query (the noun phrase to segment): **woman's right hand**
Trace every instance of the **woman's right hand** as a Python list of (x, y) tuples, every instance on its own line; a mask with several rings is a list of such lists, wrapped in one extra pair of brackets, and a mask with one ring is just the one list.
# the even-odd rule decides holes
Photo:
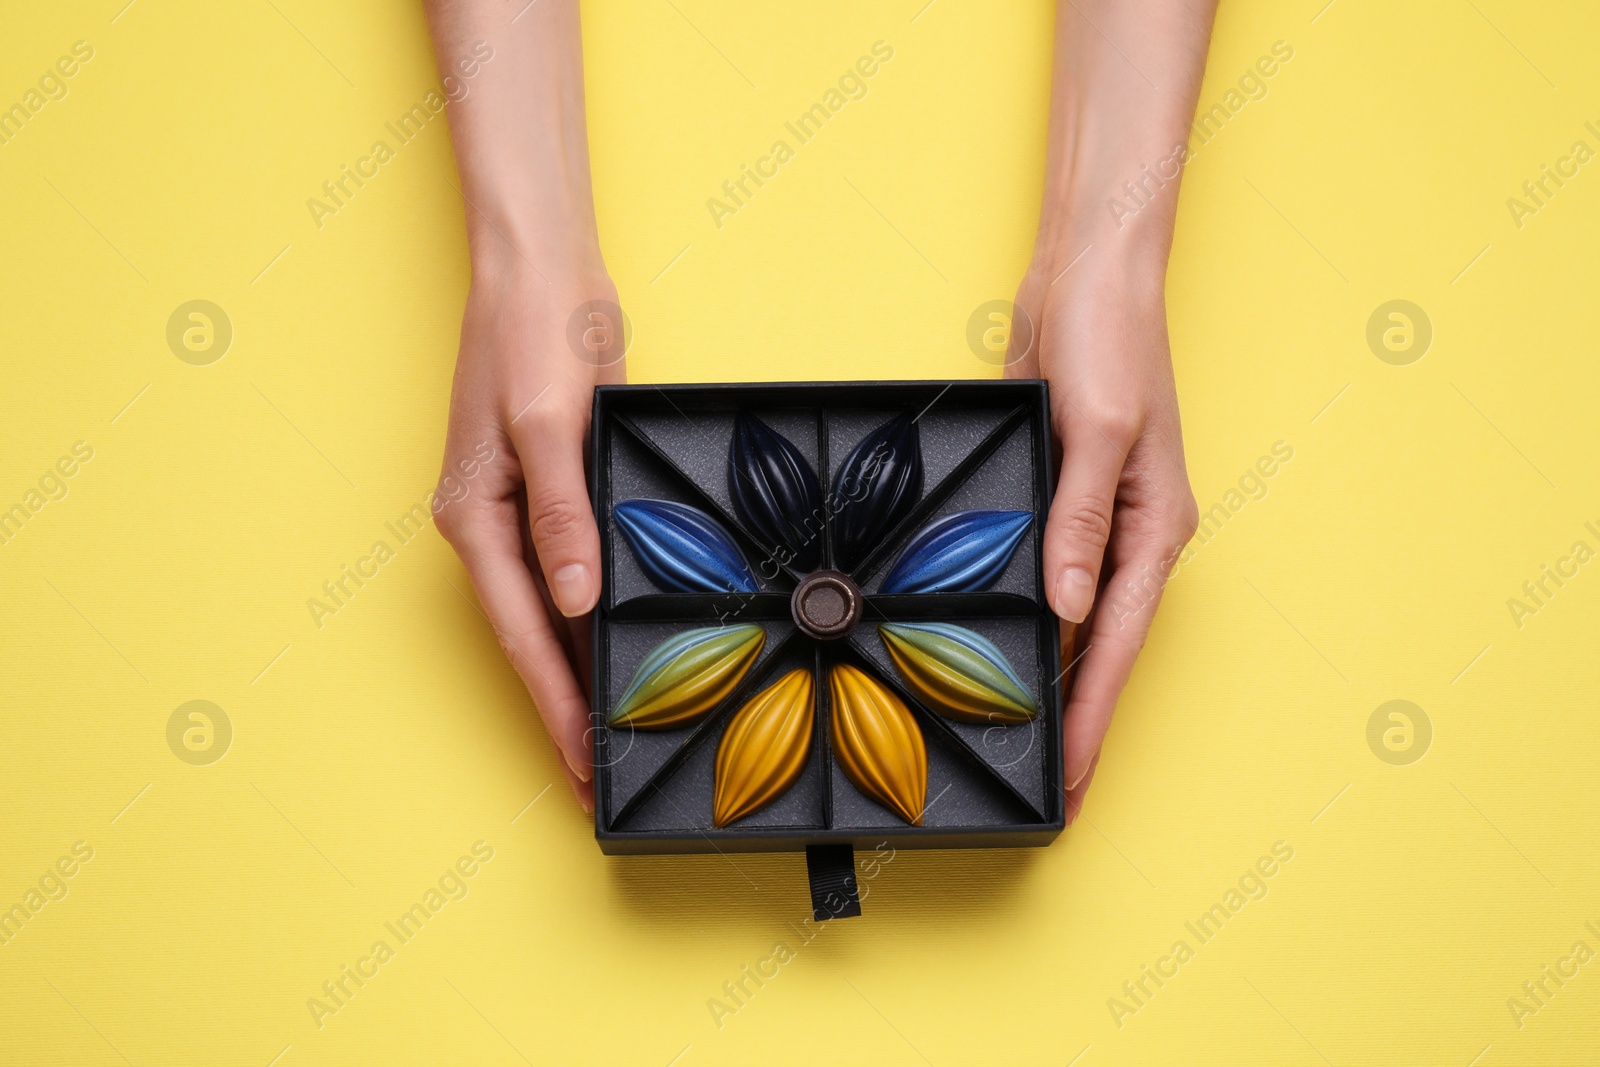
[(563, 761), (566, 775), (583, 809), (593, 812), (589, 701), (589, 620), (601, 589), (599, 538), (585, 481), (584, 456), (595, 384), (624, 381), (617, 294), (595, 250), (571, 257), (571, 269), (550, 276), (515, 258), (503, 269), (475, 270), (463, 320), (444, 459), (436, 500), (436, 526), (463, 559), (485, 613), (507, 655), (526, 686)]
[(548, 0), (510, 17), (500, 0), (426, 0), (459, 175), (473, 272), (463, 320), (436, 516), (437, 526), (464, 561), (488, 620), (538, 708), (580, 803), (592, 812), (589, 700), (589, 621), (601, 588), (598, 534), (585, 482), (584, 457), (594, 386), (624, 380), (621, 312), (600, 252), (588, 164), (579, 12), (576, 0)]

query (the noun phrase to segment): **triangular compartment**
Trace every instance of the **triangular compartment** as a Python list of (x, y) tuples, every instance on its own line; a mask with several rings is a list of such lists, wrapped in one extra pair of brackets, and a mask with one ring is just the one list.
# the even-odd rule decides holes
[[(733, 709), (726, 709), (700, 730), (682, 761), (648, 783), (640, 797), (616, 828), (627, 831), (709, 831), (713, 829), (713, 803), (716, 755), (723, 735), (733, 717)], [(823, 827), (823, 753), (814, 727), (806, 767), (797, 781), (771, 804), (723, 829), (814, 829)], [(761, 675), (748, 690), (739, 706), (790, 670), (803, 669), (815, 675), (816, 655), (809, 642), (793, 641), (780, 657), (769, 659), (759, 668)]]
[[(970, 723), (948, 718), (916, 698), (892, 663), (875, 623), (864, 625), (851, 636), (851, 646), (871, 662), (904, 700), (937, 721), (924, 726), (925, 737), (939, 730), (1017, 794), (1017, 798), (1033, 808), (1033, 820), (1043, 820), (1046, 809), (1045, 780), (1048, 746), (1053, 743), (1046, 710), (1029, 722), (1012, 725)], [(964, 619), (954, 621), (993, 642), (1003, 653), (1022, 682), (1043, 710), (1047, 707), (1048, 679), (1040, 679), (1038, 651), (1040, 620), (1032, 618)]]
[[(779, 653), (795, 628), (788, 622), (759, 622), (768, 634), (760, 656), (728, 699), (696, 724), (672, 730), (650, 731), (604, 725), (604, 744), (599, 758), (605, 763), (607, 789), (606, 810), (614, 822), (630, 806), (643, 788), (700, 732), (754, 690), (755, 681), (766, 676), (767, 664)], [(613, 622), (609, 628), (607, 697), (605, 703), (607, 713), (615, 707), (638, 665), (662, 642), (694, 626), (675, 623)], [(730, 626), (744, 620), (729, 619)]]
[(900, 531), (889, 551), (876, 556), (876, 566), (862, 588), (869, 595), (874, 594), (915, 535), (935, 520), (957, 512), (972, 510), (1001, 510), (1030, 512), (1035, 516), (1016, 547), (1004, 571), (988, 591), (1038, 598), (1038, 567), (1043, 517), (1034, 488), (1034, 450), (1031, 426), (1025, 422), (1013, 429), (992, 453), (959, 481), (939, 505), (909, 528)]
[[(603, 502), (606, 511), (602, 527), (603, 546), (610, 556), (610, 605), (614, 607), (636, 597), (663, 594), (662, 590), (644, 573), (629, 543), (610, 514), (612, 506), (624, 500), (640, 498), (666, 500), (695, 507), (716, 519), (734, 538), (762, 591), (788, 592), (792, 584), (777, 567), (759, 565), (765, 554), (755, 542), (743, 535), (729, 517), (698, 493), (694, 485), (679, 471), (648, 450), (627, 432), (614, 432), (610, 434), (611, 470), (609, 499)], [(741, 594), (731, 593), (690, 594), (727, 603), (727, 610), (736, 611)]]

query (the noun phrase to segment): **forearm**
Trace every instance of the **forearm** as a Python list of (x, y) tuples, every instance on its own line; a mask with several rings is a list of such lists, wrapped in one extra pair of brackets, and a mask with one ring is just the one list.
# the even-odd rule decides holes
[(1034, 268), (1054, 276), (1092, 245), (1097, 259), (1160, 278), (1164, 272), (1176, 211), (1178, 187), (1217, 0), (1059, 0), (1046, 174)]
[[(469, 244), (476, 275), (503, 266), (570, 270), (574, 262), (601, 273), (588, 159), (578, 0), (542, 0), (524, 8), (519, 0), (427, 0), (426, 7), (440, 75), (460, 81), (465, 89), (451, 94), (450, 128), (466, 205)], [(492, 58), (478, 63), (476, 76), (462, 83), (462, 61), (481, 57), (487, 45)]]

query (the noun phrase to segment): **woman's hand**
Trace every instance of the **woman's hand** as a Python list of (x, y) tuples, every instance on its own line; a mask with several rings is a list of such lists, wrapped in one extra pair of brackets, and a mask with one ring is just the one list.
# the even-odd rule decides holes
[(1064, 721), (1068, 822), (1075, 818), (1091, 779), (1116, 703), (1145, 640), (1169, 571), (1196, 528), (1197, 508), (1187, 478), (1165, 322), (1162, 271), (1100, 263), (1073, 279), (1056, 264), (1041, 265), (1024, 279), (1017, 296), (1018, 313), (1032, 322), (1037, 343), (1007, 369), (1013, 377), (1043, 377), (1049, 382), (1052, 420), (1062, 451), (1059, 479), (1043, 541), (1044, 573), (1052, 607), (1067, 626), (1063, 638), (1064, 656), (1079, 658), (1072, 671)]
[(592, 812), (589, 700), (589, 621), (601, 588), (599, 541), (585, 480), (585, 445), (595, 384), (623, 381), (624, 339), (617, 294), (600, 256), (589, 173), (577, 0), (550, 0), (516, 14), (499, 0), (427, 0), (427, 11), (459, 169), (472, 265), (472, 282), (464, 314), (436, 516), (438, 528), (460, 555), (499, 642), (531, 694), (582, 806)]
[[(592, 812), (589, 710), (589, 615), (598, 600), (601, 582), (599, 541), (585, 480), (584, 458), (594, 385), (622, 381), (621, 344), (606, 309), (616, 307), (616, 291), (603, 272), (574, 263), (572, 271), (547, 280), (525, 266), (509, 268), (503, 275), (476, 273), (466, 306), (438, 499), (445, 502), (435, 521), (467, 567), (479, 599), (503, 649), (530, 692), (582, 806)], [(569, 325), (576, 316), (583, 325), (576, 353), (569, 345)]]
[(1187, 478), (1166, 324), (1164, 286), (1182, 171), (1216, 0), (1059, 0), (1043, 206), (1033, 262), (1017, 293), (1017, 311), (1008, 376), (1048, 379), (1054, 428), (1062, 449), (1058, 487), (1044, 533), (1044, 577), (1051, 605), (1064, 622), (1064, 665), (1070, 665), (1063, 731), (1068, 822), (1081, 810), (1116, 703), (1143, 645), (1170, 570), (1197, 526), (1197, 509)]

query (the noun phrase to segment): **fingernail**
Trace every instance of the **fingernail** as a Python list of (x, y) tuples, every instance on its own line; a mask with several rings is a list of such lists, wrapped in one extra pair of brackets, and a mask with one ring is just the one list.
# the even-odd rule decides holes
[(1064, 570), (1058, 580), (1055, 607), (1056, 613), (1065, 620), (1075, 623), (1082, 623), (1088, 614), (1094, 598), (1094, 581), (1089, 572), (1079, 567), (1069, 567)]
[(1087, 775), (1089, 770), (1088, 765), (1078, 773), (1076, 777), (1071, 780), (1068, 786), (1068, 792), (1077, 788)]
[(568, 617), (575, 617), (586, 613), (592, 605), (591, 584), (587, 567), (580, 563), (570, 563), (556, 570), (552, 576), (552, 595), (559, 609)]
[(594, 811), (594, 804), (588, 799), (580, 795), (577, 798), (582, 809), (586, 814), (593, 815)]
[(587, 782), (592, 779), (592, 769), (580, 761), (564, 754), (568, 766), (581, 781)]

